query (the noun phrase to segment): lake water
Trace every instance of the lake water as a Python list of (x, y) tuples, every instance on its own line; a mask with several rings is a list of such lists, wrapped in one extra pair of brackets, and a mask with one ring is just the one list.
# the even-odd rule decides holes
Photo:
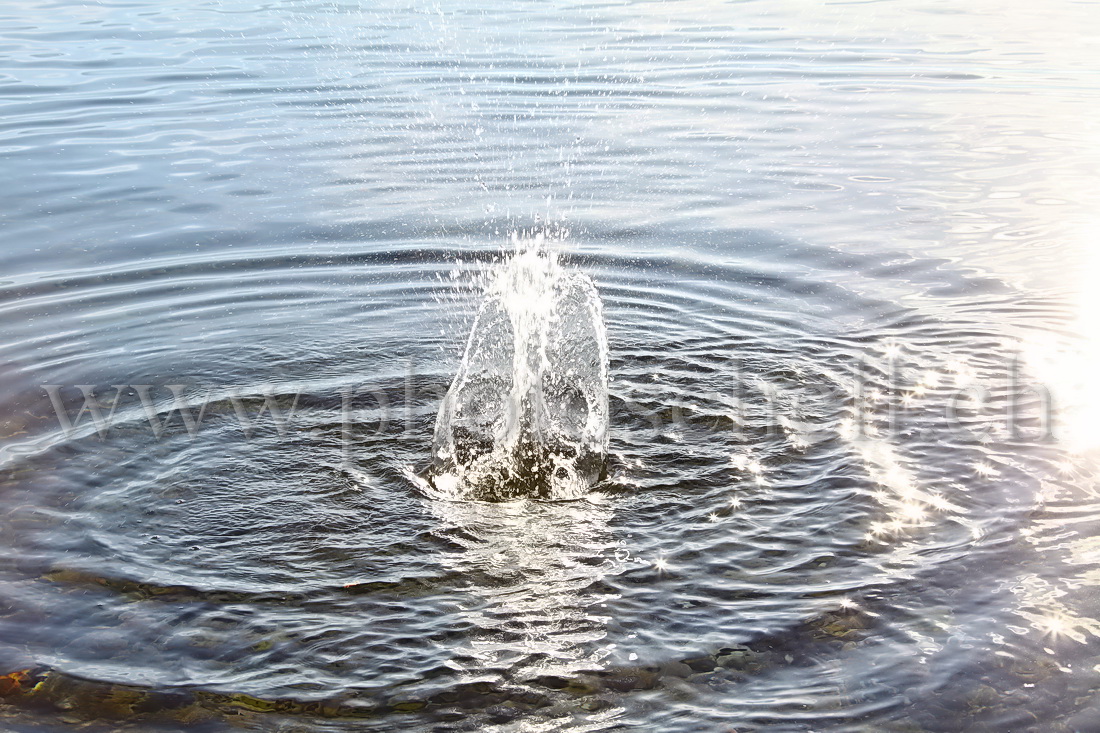
[[(0, 8), (0, 319), (0, 676), (0, 712), (5, 730), (506, 731), (1100, 731), (1100, 429), (1100, 328), (1098, 7), (1096, 3), (786, 2), (395, 3), (29, 0)], [(566, 265), (591, 276), (602, 298), (610, 351), (610, 452), (606, 478), (578, 501), (486, 503), (438, 500), (421, 491), (436, 412), (456, 369), (483, 283), (511, 250), (513, 236), (545, 235)]]

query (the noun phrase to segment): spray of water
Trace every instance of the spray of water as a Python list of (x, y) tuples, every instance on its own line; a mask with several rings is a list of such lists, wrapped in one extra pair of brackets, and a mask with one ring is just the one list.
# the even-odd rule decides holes
[(432, 465), (428, 481), (433, 491), (446, 498), (503, 501), (524, 497), (558, 500), (579, 498), (602, 475), (607, 447), (608, 417), (608, 352), (601, 302), (592, 281), (583, 273), (563, 266), (543, 236), (513, 236), (514, 253), (491, 273), (484, 298), (471, 329), (462, 362), (439, 411), (434, 432)]

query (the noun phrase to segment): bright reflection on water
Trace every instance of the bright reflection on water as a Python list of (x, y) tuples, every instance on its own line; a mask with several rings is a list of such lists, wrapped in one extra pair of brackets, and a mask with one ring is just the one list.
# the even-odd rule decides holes
[[(1095, 3), (1018, 4), (905, 0), (868, 3), (678, 2), (607, 4), (136, 2), (33, 1), (0, 8), (0, 148), (7, 176), (0, 230), (0, 544), (0, 727), (24, 730), (499, 730), (763, 730), (1090, 731), (1100, 729), (1100, 494), (1097, 481), (1100, 347), (1096, 50), (1100, 19)], [(447, 502), (423, 490), (436, 414), (458, 366), (466, 333), (513, 231), (572, 232), (555, 245), (563, 266), (591, 278), (603, 304), (610, 357), (608, 475), (579, 501)]]

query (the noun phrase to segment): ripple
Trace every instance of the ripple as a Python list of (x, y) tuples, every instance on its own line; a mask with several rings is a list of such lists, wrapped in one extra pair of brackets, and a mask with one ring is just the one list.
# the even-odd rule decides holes
[[(1009, 13), (983, 7), (898, 14), (887, 4), (821, 5), (795, 13), (749, 2), (731, 25), (710, 4), (417, 8), (240, 2), (75, 4), (61, 0), (4, 9), (0, 139), (13, 179), (2, 225), (0, 475), (0, 691), (13, 727), (122, 726), (336, 730), (858, 729), (1089, 729), (1095, 694), (1096, 462), (1088, 451), (1068, 452), (1062, 431), (1089, 429), (1087, 404), (1071, 427), (1062, 416), (1085, 392), (1046, 393), (1030, 373), (1088, 343), (1088, 193), (1096, 167), (1084, 111), (1093, 97), (1085, 4)], [(534, 221), (572, 230), (561, 243), (563, 261), (590, 274), (604, 300), (611, 350), (609, 477), (576, 502), (488, 504), (431, 500), (417, 489), (434, 419), (500, 241)]]
[[(206, 339), (191, 342), (207, 358), (227, 348), (244, 311), (270, 319), (289, 306), (324, 328), (281, 348), (253, 349), (259, 360), (242, 360), (239, 344), (212, 392), (196, 369), (178, 389), (123, 387), (108, 414), (110, 387), (91, 388), (105, 408), (100, 426), (86, 417), (70, 431), (49, 427), (51, 403), (39, 396), (33, 435), (5, 448), (11, 510), (5, 518), (6, 553), (25, 558), (9, 575), (34, 582), (17, 593), (26, 605), (3, 622), (31, 626), (25, 646), (60, 686), (71, 674), (107, 685), (198, 686), (229, 705), (261, 710), (275, 698), (313, 704), (350, 694), (372, 710), (436, 709), (476, 670), (489, 698), (555, 695), (579, 685), (606, 692), (670, 683), (658, 670), (673, 664), (713, 666), (731, 645), (749, 645), (757, 687), (816, 662), (803, 648), (792, 663), (773, 648), (776, 639), (821, 634), (835, 622), (807, 620), (849, 603), (871, 604), (887, 638), (908, 632), (903, 600), (914, 583), (943, 585), (1000, 543), (994, 500), (956, 482), (975, 465), (996, 465), (998, 448), (943, 423), (948, 378), (960, 357), (986, 378), (1009, 356), (1010, 341), (962, 315), (950, 322), (863, 295), (827, 276), (777, 274), (744, 259), (739, 264), (651, 255), (625, 257), (581, 246), (567, 258), (593, 275), (603, 295), (613, 355), (611, 471), (588, 502), (491, 506), (424, 500), (405, 474), (426, 462), (431, 422), (451, 371), (440, 347), (452, 348), (476, 302), (476, 283), (497, 258), (495, 251), (413, 246), (377, 252), (294, 255), (255, 251), (213, 261), (197, 257), (17, 281), (4, 287), (2, 307), (9, 315), (34, 313), (39, 325), (79, 310), (88, 326), (112, 329), (111, 313), (126, 317), (125, 361), (144, 379), (174, 353), (146, 346), (148, 334), (187, 314), (202, 314)], [(88, 330), (75, 356), (107, 364), (115, 380), (143, 384), (119, 371), (103, 338)], [(436, 302), (449, 306), (428, 340), (399, 338)], [(353, 345), (371, 330), (369, 312), (385, 317), (386, 349), (365, 351)], [(9, 354), (40, 352), (59, 336), (29, 333), (5, 346)], [(81, 363), (38, 358), (34, 367), (54, 379), (87, 371)], [(78, 414), (85, 395), (70, 384), (55, 393), (70, 417)], [(829, 253), (783, 244), (794, 262), (828, 262)], [(863, 313), (865, 326), (837, 331), (835, 312)], [(44, 602), (70, 610), (47, 624), (31, 621)], [(942, 263), (908, 262), (907, 277), (944, 272)], [(1043, 469), (1016, 455), (1020, 484)], [(139, 609), (140, 628), (110, 638), (132, 611)], [(878, 258), (859, 263), (864, 272), (888, 267)], [(94, 604), (94, 621), (78, 621), (85, 605)], [(298, 682), (303, 674), (321, 683), (315, 692)], [(870, 698), (866, 710), (885, 710), (885, 700)]]

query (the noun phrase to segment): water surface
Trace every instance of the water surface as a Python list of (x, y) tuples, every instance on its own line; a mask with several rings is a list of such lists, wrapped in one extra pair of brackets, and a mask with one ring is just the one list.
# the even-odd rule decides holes
[[(85, 730), (709, 730), (1086, 731), (1100, 726), (1096, 435), (1097, 299), (1097, 5), (1076, 1), (1038, 6), (948, 2), (435, 4), (63, 2), (12, 4), (0, 11), (0, 149), (6, 174), (0, 228), (0, 437), (0, 676), (0, 712), (10, 730), (52, 730), (78, 721)], [(602, 298), (611, 355), (609, 476), (579, 501), (486, 503), (431, 499), (413, 478), (430, 460), (432, 428), (486, 281), (516, 230), (549, 232), (565, 264), (592, 277)]]

